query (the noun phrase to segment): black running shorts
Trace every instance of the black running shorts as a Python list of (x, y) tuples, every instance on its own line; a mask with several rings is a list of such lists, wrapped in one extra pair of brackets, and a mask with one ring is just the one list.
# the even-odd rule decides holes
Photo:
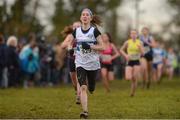
[(113, 71), (113, 64), (107, 64), (101, 63), (101, 68), (105, 68), (109, 71)]
[(154, 52), (150, 51), (143, 56), (143, 57), (149, 62), (153, 60), (153, 53)]
[(85, 70), (84, 68), (80, 67), (79, 67), (75, 70), (77, 70), (77, 76), (80, 86), (85, 85), (89, 86), (88, 87), (88, 89), (91, 93), (92, 92), (95, 90), (95, 84), (96, 82), (95, 81), (97, 76), (98, 70)]
[(75, 66), (75, 62), (74, 58), (68, 57), (68, 65), (70, 72), (75, 72), (76, 70)]
[(130, 66), (131, 67), (140, 65), (140, 61), (138, 60), (131, 60), (133, 61), (129, 61), (127, 64), (127, 66)]

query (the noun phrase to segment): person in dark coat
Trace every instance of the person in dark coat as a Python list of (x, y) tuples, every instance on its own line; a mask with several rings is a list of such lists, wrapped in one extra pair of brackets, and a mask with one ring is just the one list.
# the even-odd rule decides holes
[(6, 46), (3, 35), (1, 33), (0, 36), (0, 88), (6, 87), (5, 86), (4, 81), (5, 83), (5, 77), (4, 79), (5, 75), (5, 71), (4, 73), (6, 66)]
[(8, 86), (10, 87), (14, 87), (19, 85), (20, 84), (18, 78), (20, 65), (19, 62), (19, 57), (17, 51), (17, 44), (18, 42), (16, 37), (14, 36), (10, 36), (7, 41), (7, 50), (6, 54), (8, 59), (7, 59), (8, 75)]

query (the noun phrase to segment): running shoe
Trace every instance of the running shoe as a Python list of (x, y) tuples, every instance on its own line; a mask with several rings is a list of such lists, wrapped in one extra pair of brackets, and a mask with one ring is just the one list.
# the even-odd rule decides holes
[(80, 96), (77, 96), (76, 99), (76, 104), (80, 104)]
[(80, 118), (83, 119), (87, 119), (88, 117), (88, 112), (86, 111), (80, 113)]

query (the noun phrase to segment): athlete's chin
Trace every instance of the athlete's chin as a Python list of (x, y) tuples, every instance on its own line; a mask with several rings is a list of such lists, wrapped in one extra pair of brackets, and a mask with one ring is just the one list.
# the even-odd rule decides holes
[(83, 21), (83, 24), (89, 24), (89, 22), (87, 21)]

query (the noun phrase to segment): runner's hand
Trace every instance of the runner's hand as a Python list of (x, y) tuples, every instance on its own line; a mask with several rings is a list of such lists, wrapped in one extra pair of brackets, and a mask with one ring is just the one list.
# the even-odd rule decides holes
[(130, 58), (129, 55), (126, 55), (125, 57), (126, 61), (129, 61)]
[(89, 44), (85, 43), (87, 42), (82, 42), (82, 48), (86, 50), (87, 50), (91, 49)]

